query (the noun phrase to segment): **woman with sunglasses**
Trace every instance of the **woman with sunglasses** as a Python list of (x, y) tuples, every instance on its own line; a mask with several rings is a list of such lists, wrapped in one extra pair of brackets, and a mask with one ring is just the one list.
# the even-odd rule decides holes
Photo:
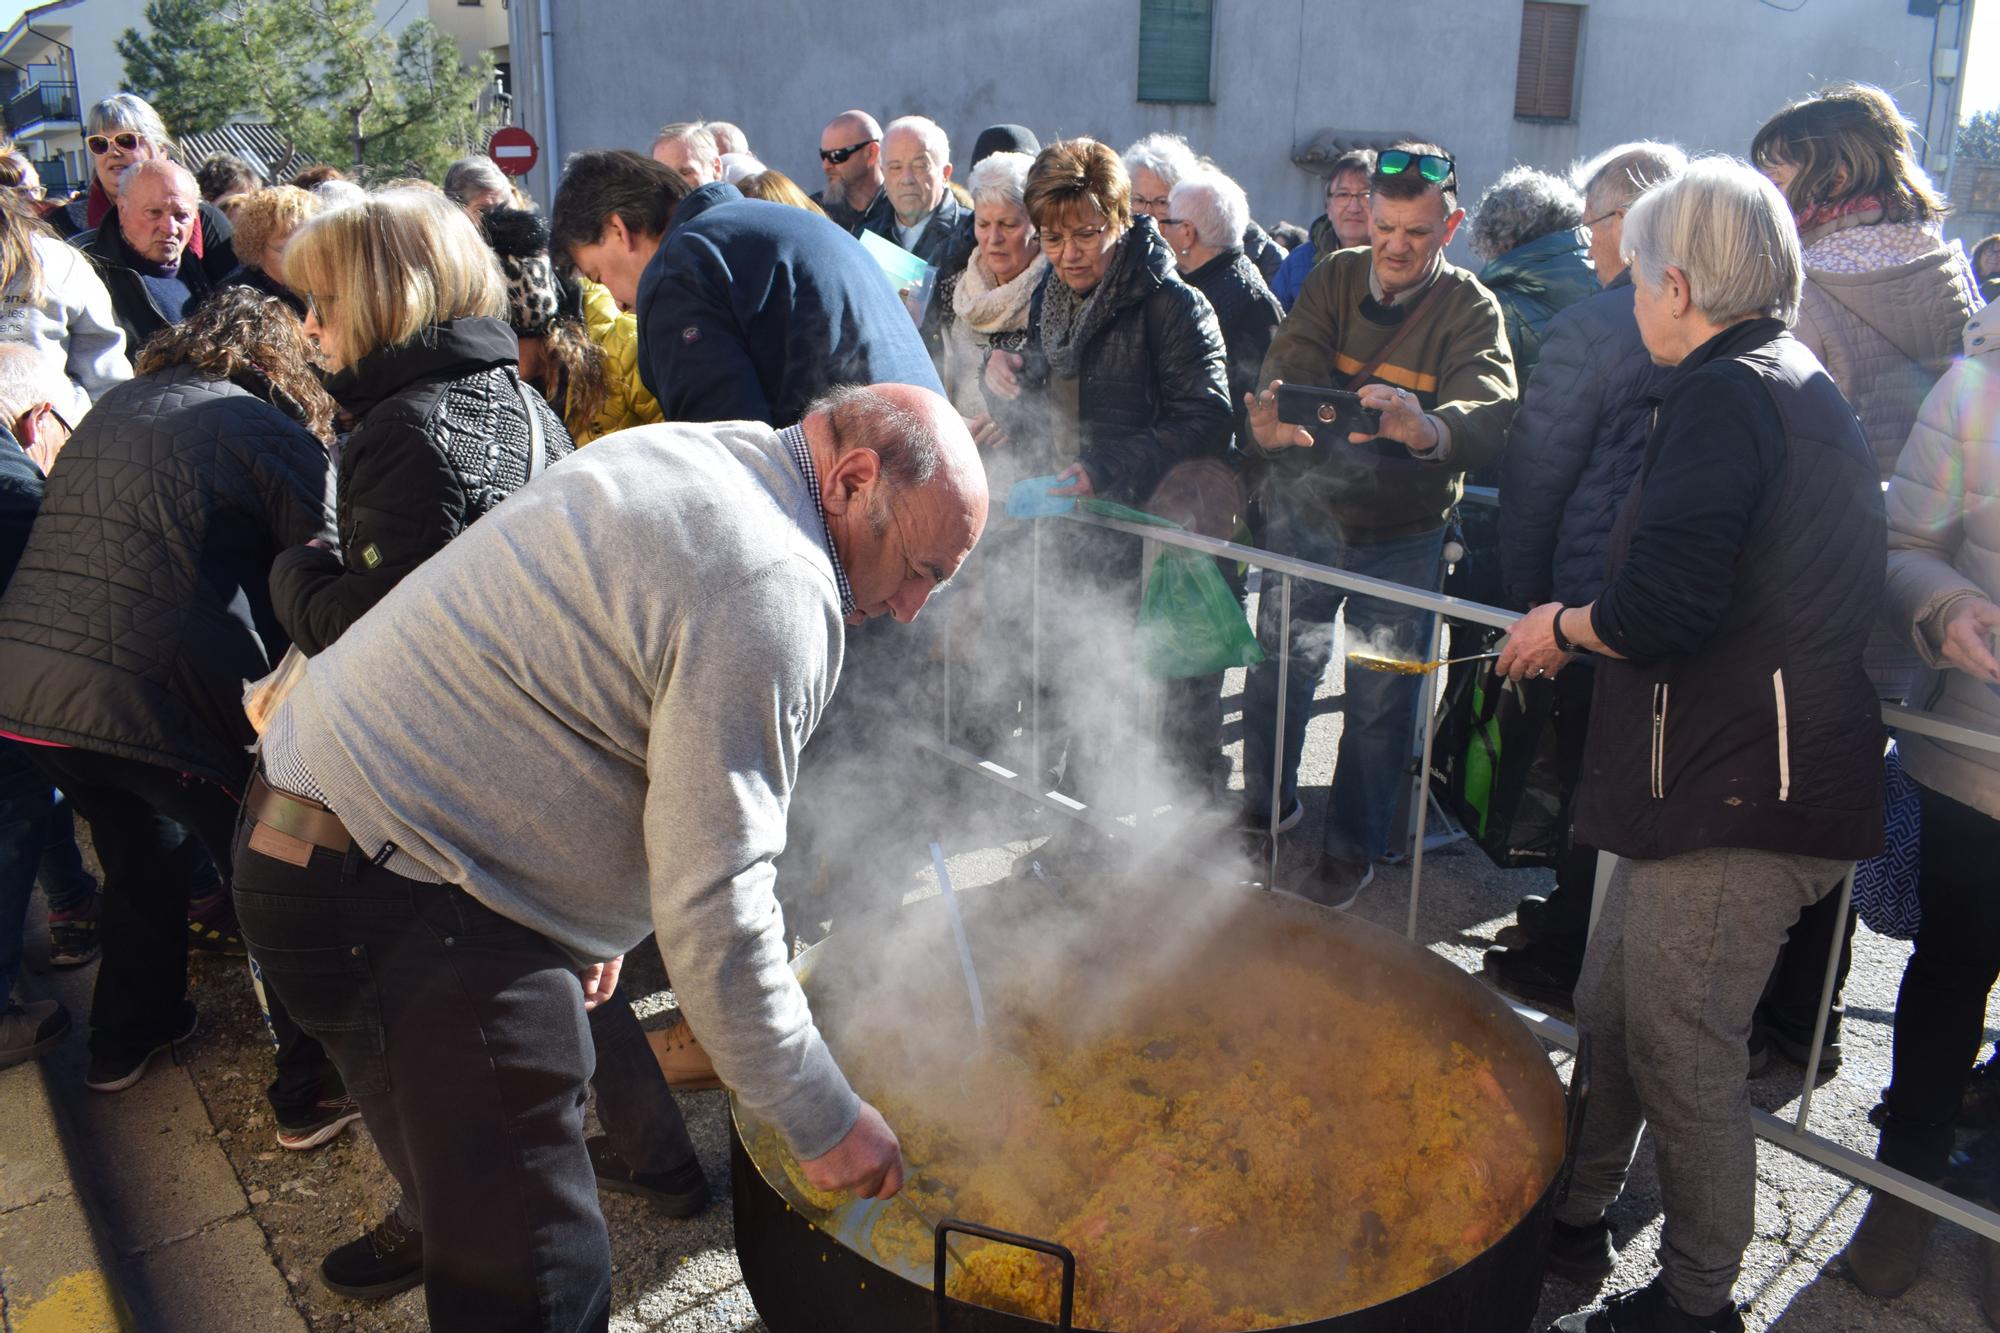
[[(139, 161), (175, 158), (173, 144), (157, 111), (136, 95), (122, 92), (95, 103), (88, 112), (85, 142), (93, 170), (89, 187), (83, 195), (50, 215), (49, 221), (65, 239), (96, 230), (115, 214), (120, 174)], [(232, 227), (224, 212), (204, 200), (199, 206), (200, 224), (189, 241), (188, 250), (195, 256), (212, 285), (222, 282), (238, 267), (232, 242)]]

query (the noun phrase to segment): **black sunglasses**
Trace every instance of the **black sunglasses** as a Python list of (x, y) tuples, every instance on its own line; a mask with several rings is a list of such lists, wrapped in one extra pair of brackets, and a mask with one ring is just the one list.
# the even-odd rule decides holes
[(1378, 155), (1376, 174), (1383, 176), (1397, 176), (1413, 168), (1426, 181), (1433, 184), (1441, 184), (1453, 175), (1454, 161), (1447, 157), (1425, 153), (1419, 154), (1401, 150), (1387, 150)]
[(871, 144), (877, 143), (876, 139), (870, 138), (859, 143), (832, 150), (823, 149), (819, 151), (820, 158), (825, 162), (837, 165), (842, 164), (855, 154)]
[(109, 153), (114, 142), (119, 149), (128, 152), (136, 152), (142, 140), (142, 136), (134, 132), (126, 131), (107, 136), (100, 134), (88, 136), (86, 140), (88, 151), (94, 155), (101, 156)]

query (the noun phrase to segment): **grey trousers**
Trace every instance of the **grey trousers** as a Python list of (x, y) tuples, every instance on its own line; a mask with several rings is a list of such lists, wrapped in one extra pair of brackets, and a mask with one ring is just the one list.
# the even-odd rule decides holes
[(1556, 1215), (1571, 1226), (1594, 1223), (1621, 1193), (1642, 1129), (1651, 1125), (1665, 1216), (1659, 1256), (1667, 1292), (1687, 1313), (1705, 1317), (1728, 1305), (1753, 1228), (1756, 1175), (1748, 1089), (1748, 1042), (1754, 1009), (1789, 929), (1804, 909), (1841, 883), (1847, 863), (1808, 856), (1720, 847), (1652, 861), (1620, 860), (1574, 990), (1579, 1029), (1592, 1037), (1591, 1089), (1570, 1194)]

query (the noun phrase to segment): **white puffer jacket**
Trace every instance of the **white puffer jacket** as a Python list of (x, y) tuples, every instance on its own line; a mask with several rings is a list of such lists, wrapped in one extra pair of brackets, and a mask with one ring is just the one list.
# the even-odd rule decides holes
[(132, 378), (124, 333), (115, 318), (110, 295), (89, 261), (74, 248), (51, 236), (37, 236), (31, 241), (42, 271), (41, 300), (31, 305), (25, 298), (26, 281), (20, 275), (0, 297), (0, 342), (32, 346), (71, 382), (72, 402), (57, 405), (73, 427), (96, 399), (115, 384)]
[[(1966, 673), (1943, 667), (1935, 618), (1946, 603), (1968, 592), (2000, 602), (2000, 308), (1989, 306), (1973, 317), (1964, 331), (1965, 357), (1950, 368), (1925, 399), (1887, 492), (1889, 548), (1885, 614), (1905, 630), (1926, 665), (1943, 670), (1933, 689), (1911, 700), (1970, 727), (2000, 731), (2000, 692)], [(2000, 755), (1903, 733), (1898, 742), (1907, 772), (1924, 786), (2000, 820)]]

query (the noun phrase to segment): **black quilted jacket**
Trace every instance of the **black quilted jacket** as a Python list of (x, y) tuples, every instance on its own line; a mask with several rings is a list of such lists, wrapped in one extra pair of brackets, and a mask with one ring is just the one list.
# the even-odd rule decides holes
[(99, 399), (58, 457), (17, 571), (0, 602), (0, 730), (150, 763), (240, 789), (254, 737), (241, 708), (242, 682), (267, 674), (288, 645), (267, 598), (268, 573), (278, 552), (331, 530), (329, 461), (320, 441), (268, 399), (266, 386), (205, 379), (181, 366), (120, 384)]
[[(1115, 314), (1083, 351), (1077, 389), (1081, 458), (1099, 498), (1142, 505), (1169, 468), (1188, 459), (1226, 457), (1233, 423), (1223, 341), (1214, 313), (1201, 293), (1177, 277), (1171, 251), (1148, 216), (1136, 218), (1099, 289), (1114, 303)], [(1037, 415), (1048, 410), (1048, 394), (1030, 391), (1011, 403), (989, 396), (989, 408), (1017, 440), (1034, 440), (1049, 428)], [(1039, 347), (1042, 306), (1049, 283), (1062, 281), (1052, 267), (1037, 291), (1030, 310), (1028, 361), (1047, 367)]]
[[(282, 553), (271, 573), (271, 596), (288, 635), (309, 655), (323, 650), (415, 568), (527, 480), (531, 433), (516, 386), (517, 337), (502, 320), (476, 317), (439, 324), (403, 346), (379, 350), (331, 379), (328, 389), (355, 423), (339, 452), (337, 492), (339, 551), (307, 546)], [(571, 439), (557, 416), (531, 388), (528, 396), (542, 420), (547, 465), (572, 452)]]
[(1265, 355), (1285, 312), (1257, 268), (1240, 248), (1220, 253), (1184, 278), (1202, 293), (1214, 310), (1225, 346), (1229, 393), (1237, 438), (1248, 452), (1246, 395), (1256, 392)]

